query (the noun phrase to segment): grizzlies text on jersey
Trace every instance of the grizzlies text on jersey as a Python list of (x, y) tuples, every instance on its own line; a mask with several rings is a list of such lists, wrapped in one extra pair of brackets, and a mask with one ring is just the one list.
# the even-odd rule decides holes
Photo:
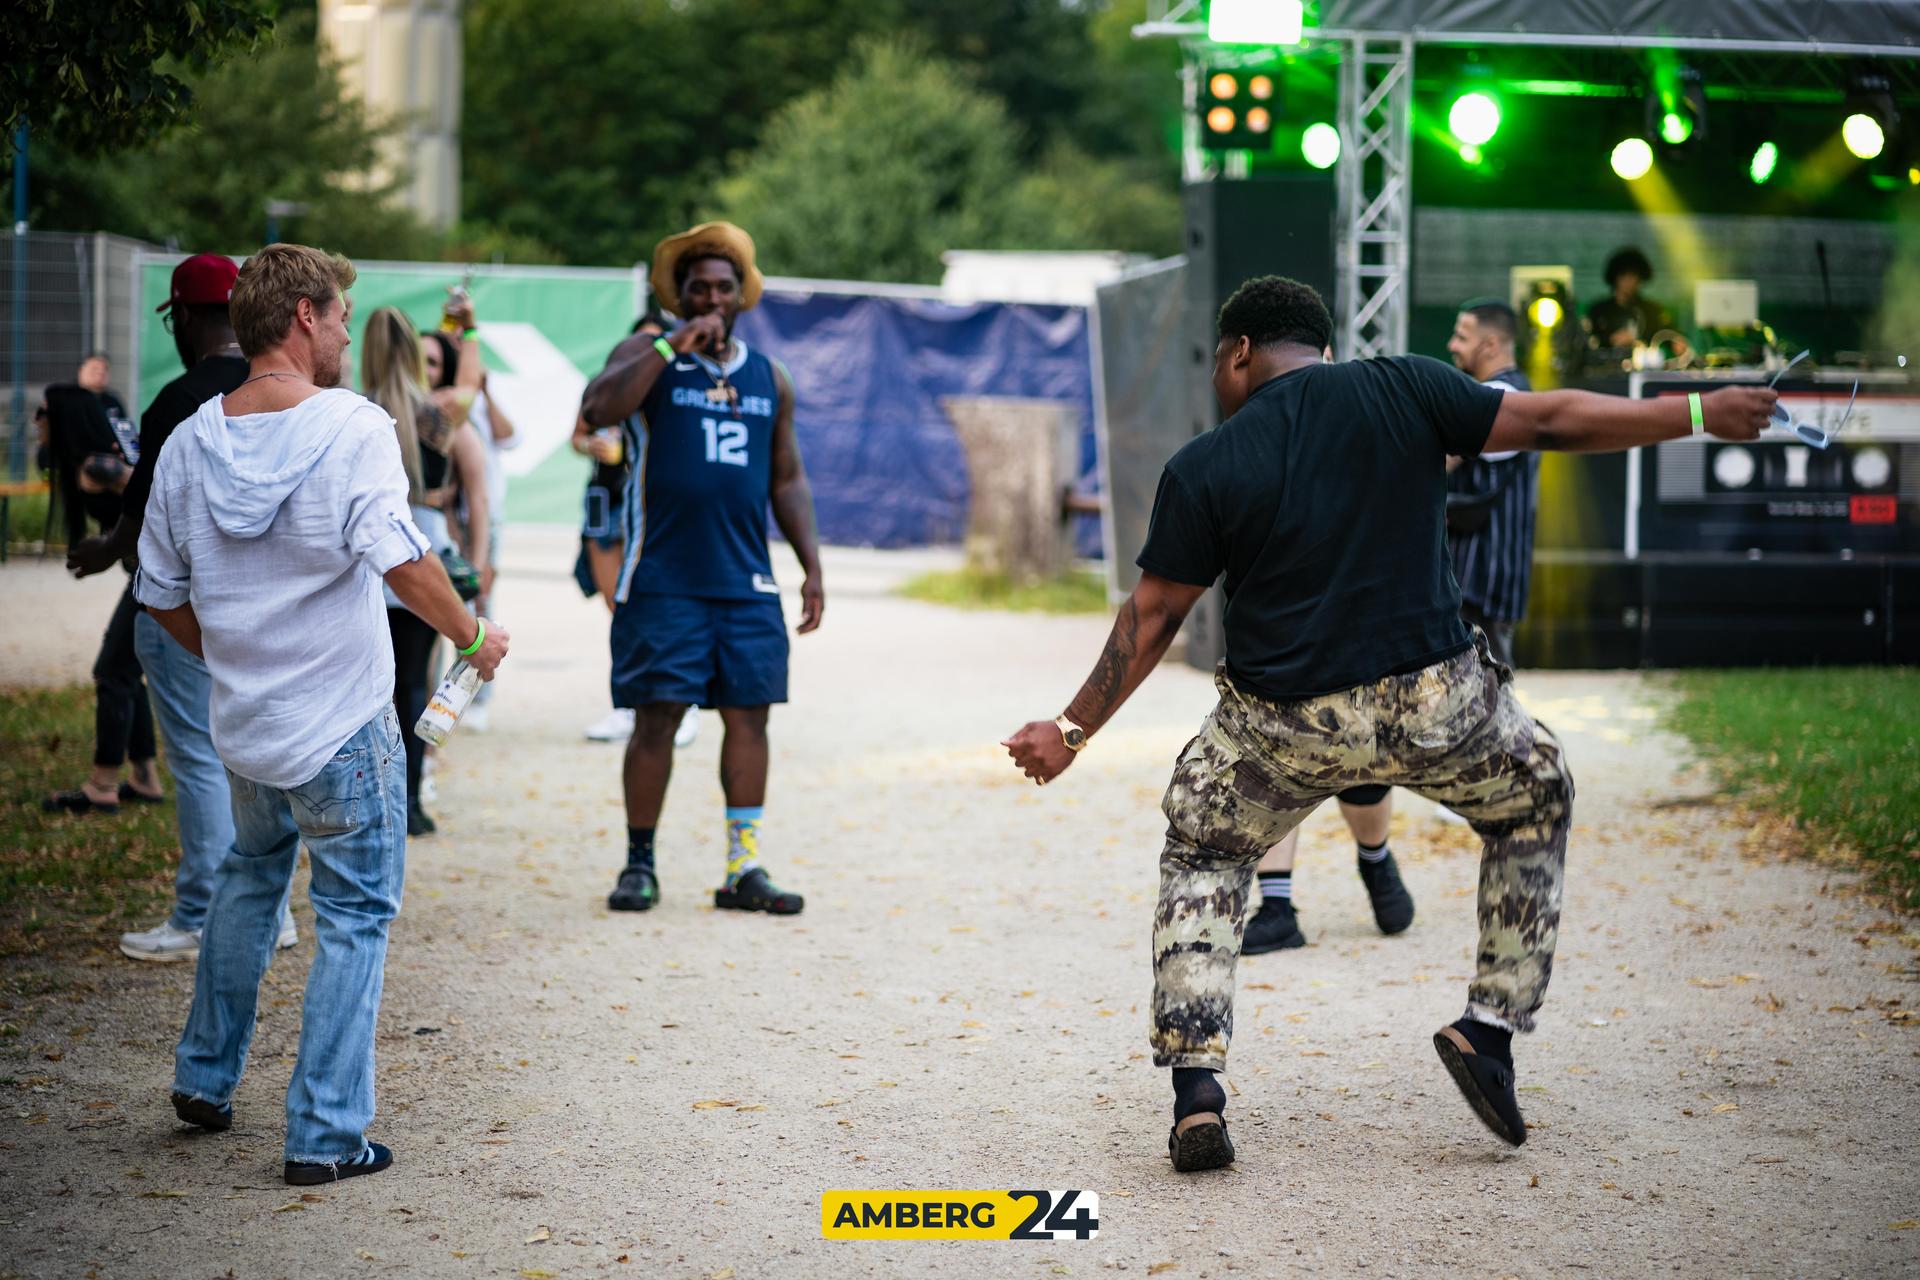
[[(766, 532), (778, 390), (772, 362), (736, 338), (734, 355), (723, 368), (700, 354), (681, 354), (665, 367), (637, 413), (623, 423), (631, 466), (624, 511), (627, 552), (615, 599), (624, 602), (631, 595), (667, 595), (722, 599), (776, 598)], [(737, 401), (713, 394), (721, 375), (737, 392)]]

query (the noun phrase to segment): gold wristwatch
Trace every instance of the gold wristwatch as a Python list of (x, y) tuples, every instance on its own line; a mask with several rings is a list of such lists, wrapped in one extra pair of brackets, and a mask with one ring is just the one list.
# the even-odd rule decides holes
[(1063, 713), (1054, 722), (1059, 729), (1064, 743), (1071, 751), (1079, 752), (1087, 745), (1087, 736), (1085, 730), (1073, 722)]

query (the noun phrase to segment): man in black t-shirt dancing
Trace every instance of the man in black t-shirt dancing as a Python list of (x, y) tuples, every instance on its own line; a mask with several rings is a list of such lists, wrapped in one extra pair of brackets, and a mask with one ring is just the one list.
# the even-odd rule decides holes
[(1470, 1104), (1493, 1131), (1516, 1146), (1526, 1139), (1514, 1089), (1510, 1034), (1531, 1028), (1551, 973), (1573, 786), (1554, 735), (1520, 708), (1501, 669), (1463, 624), (1444, 533), (1445, 458), (1505, 450), (1611, 451), (1699, 433), (1750, 441), (1766, 426), (1774, 394), (1751, 386), (1641, 402), (1568, 390), (1535, 395), (1479, 385), (1449, 366), (1418, 356), (1323, 364), (1333, 324), (1318, 293), (1294, 281), (1268, 276), (1245, 283), (1221, 310), (1213, 382), (1226, 422), (1183, 446), (1165, 466), (1135, 588), (1121, 608), (1099, 663), (1060, 718), (1030, 722), (1005, 743), (1017, 767), (1041, 785), (1060, 775), (1159, 661), (1195, 600), (1224, 573), (1226, 655), (1215, 677), (1221, 700), (1178, 760), (1162, 807), (1169, 820), (1154, 927), (1153, 1061), (1172, 1070), (1176, 1104), (1168, 1151), (1181, 1172), (1231, 1163), (1220, 1083), (1231, 1031), (1234, 974), (1257, 861), (1320, 803), (1344, 789), (1365, 783), (1404, 786), (1461, 814), (1482, 838), (1477, 965), (1464, 1017), (1435, 1033), (1434, 1045)]

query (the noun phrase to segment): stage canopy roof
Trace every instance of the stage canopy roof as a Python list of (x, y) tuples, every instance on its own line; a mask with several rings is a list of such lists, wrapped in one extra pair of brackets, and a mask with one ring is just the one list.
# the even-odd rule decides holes
[(1898, 0), (1553, 0), (1322, 0), (1317, 28), (1322, 35), (1362, 32), (1410, 32), (1422, 43), (1473, 44), (1578, 44), (1788, 52), (1808, 54), (1920, 57), (1920, 4)]

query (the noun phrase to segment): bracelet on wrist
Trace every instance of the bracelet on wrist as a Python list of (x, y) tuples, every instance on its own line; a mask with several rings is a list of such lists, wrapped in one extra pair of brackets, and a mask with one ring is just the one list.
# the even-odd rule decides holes
[(476, 341), (479, 335), (477, 327), (469, 327), (461, 331), (460, 338), (464, 341)]
[(469, 657), (475, 654), (485, 641), (486, 633), (485, 618), (476, 618), (477, 630), (475, 638), (469, 646), (458, 650), (460, 657)]
[(1692, 434), (1699, 435), (1704, 433), (1704, 416), (1701, 393), (1695, 391), (1688, 393), (1687, 398), (1689, 410), (1691, 430)]
[(653, 341), (653, 348), (670, 365), (677, 357), (678, 353), (664, 337), (656, 337)]

